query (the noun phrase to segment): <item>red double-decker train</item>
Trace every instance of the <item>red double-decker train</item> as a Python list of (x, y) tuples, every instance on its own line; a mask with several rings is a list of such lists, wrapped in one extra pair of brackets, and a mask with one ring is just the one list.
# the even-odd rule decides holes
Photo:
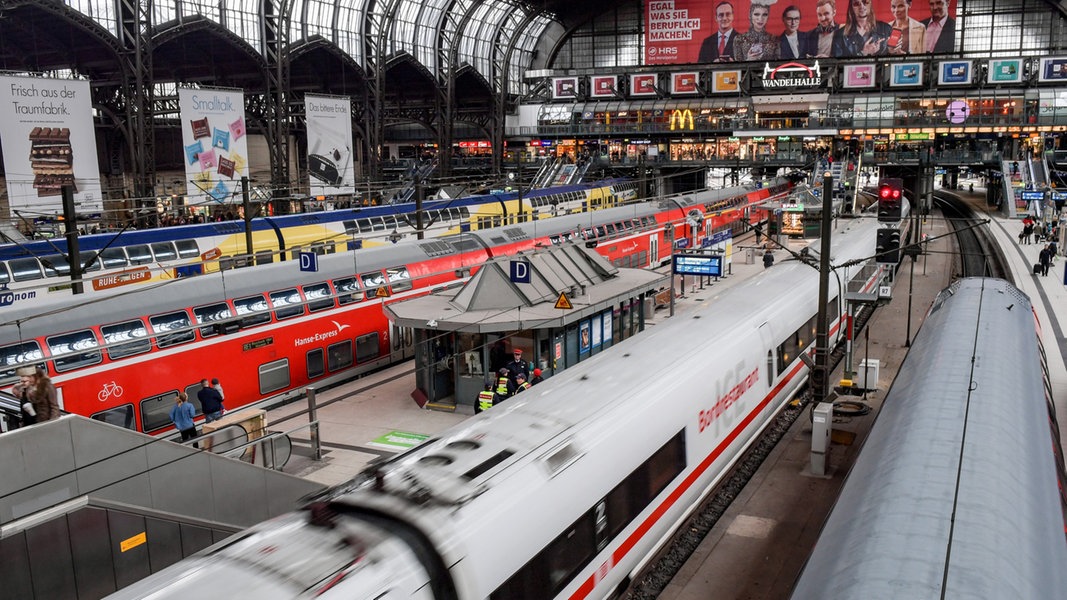
[(89, 297), (86, 302), (70, 296), (43, 302), (14, 302), (0, 308), (0, 384), (14, 382), (16, 366), (31, 364), (45, 368), (54, 381), (63, 410), (152, 434), (170, 428), (169, 412), (178, 393), (185, 391), (194, 402), (203, 376), (219, 377), (224, 385), (227, 408), (231, 409), (376, 369), (413, 356), (412, 332), (394, 325), (383, 312), (382, 305), (420, 295), (468, 276), (487, 260), (544, 245), (574, 240), (597, 243), (598, 250), (618, 266), (645, 268), (662, 264), (670, 259), (671, 243), (665, 236), (668, 228), (676, 239), (690, 239), (694, 222), (701, 220), (700, 236), (745, 228), (749, 222), (762, 217), (762, 203), (787, 193), (790, 185), (783, 181), (764, 189), (737, 188), (689, 193), (633, 205), (424, 240), (318, 256), (318, 271), (299, 271), (296, 260), (226, 271), (139, 287), (131, 292)]

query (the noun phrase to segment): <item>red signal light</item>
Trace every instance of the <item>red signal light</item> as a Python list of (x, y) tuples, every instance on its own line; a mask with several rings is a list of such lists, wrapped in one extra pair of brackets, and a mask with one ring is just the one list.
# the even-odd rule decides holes
[(891, 188), (887, 185), (883, 185), (880, 190), (880, 198), (889, 198), (891, 194)]

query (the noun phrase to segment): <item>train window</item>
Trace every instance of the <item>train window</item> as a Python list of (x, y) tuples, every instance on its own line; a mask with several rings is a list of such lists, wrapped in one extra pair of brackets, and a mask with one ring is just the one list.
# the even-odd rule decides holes
[(412, 289), (412, 284), (408, 268), (404, 266), (399, 266), (386, 269), (386, 271), (393, 293), (401, 292)]
[(274, 253), (270, 251), (263, 251), (255, 253), (255, 264), (258, 265), (270, 264), (274, 262), (273, 261)]
[(194, 416), (199, 416), (203, 414), (202, 408), (198, 396), (199, 391), (203, 389), (199, 380), (197, 382), (186, 386), (184, 390), (190, 403), (192, 403), (195, 408)]
[(115, 360), (128, 356), (151, 351), (151, 342), (148, 337), (147, 331), (142, 321), (134, 320), (116, 324), (102, 326), (101, 331), (104, 342), (107, 347), (109, 358)]
[[(89, 272), (101, 270), (101, 262), (99, 258), (96, 258), (96, 252), (83, 252), (79, 254), (79, 260), (82, 267), (82, 272)], [(93, 264), (88, 264), (91, 260)]]
[(42, 278), (42, 273), (41, 266), (36, 258), (22, 258), (9, 261), (9, 265), (11, 270), (14, 281), (18, 282), (34, 280)]
[(188, 314), (184, 310), (160, 315), (150, 316), (149, 321), (153, 331), (156, 335), (156, 346), (162, 348), (192, 341), (195, 337), (193, 332)]
[(321, 348), (310, 351), (306, 354), (307, 374), (309, 379), (313, 379), (322, 376), (325, 372), (325, 367), (324, 352)]
[(280, 320), (302, 315), (304, 314), (304, 307), (302, 303), (302, 299), (297, 289), (293, 288), (292, 289), (270, 292), (269, 295), (277, 319)]
[(132, 245), (125, 247), (129, 260), (130, 264), (135, 265), (147, 264), (153, 262), (153, 257), (150, 249), (148, 245)]
[(105, 269), (122, 268), (128, 266), (128, 260), (125, 251), (121, 248), (108, 248), (101, 251), (99, 260)]
[(56, 254), (54, 255), (49, 255), (39, 258), (44, 269), (46, 277), (67, 276), (70, 272), (69, 264), (65, 256)]
[[(210, 305), (202, 306), (193, 308), (193, 313), (198, 325), (231, 319), (233, 315), (229, 307), (226, 303), (217, 303)], [(202, 337), (208, 337), (216, 334), (216, 330), (214, 326), (200, 327), (200, 332)]]
[(270, 322), (270, 318), (269, 307), (265, 299), (262, 295), (258, 295), (234, 300), (234, 304), (237, 314), (241, 319), (241, 323), (242, 327), (248, 327)]
[(595, 229), (596, 233), (596, 237), (599, 238), (605, 237), (606, 233), (605, 228), (604, 226), (596, 226)]
[(43, 359), (43, 354), (37, 341), (31, 341), (12, 345), (0, 347), (0, 379), (14, 378), (16, 368), (25, 364), (39, 361)]
[(362, 299), (357, 279), (353, 277), (348, 278), (334, 279), (333, 283), (338, 295), (338, 301), (341, 306), (352, 302), (357, 302)]
[(605, 225), (605, 230), (608, 235), (614, 235), (616, 232), (615, 225), (611, 223), (609, 223)]
[(10, 282), (11, 277), (6, 262), (0, 262), (0, 284), (5, 284)]
[(258, 372), (260, 393), (263, 395), (279, 390), (287, 388), (290, 384), (290, 377), (288, 359), (283, 359), (273, 362), (260, 365)]
[(370, 221), (373, 231), (385, 231), (386, 227), (382, 217), (374, 217), (370, 219)]
[(328, 284), (323, 283), (315, 284), (301, 286), (308, 303), (308, 307), (311, 312), (332, 308), (334, 304)]
[(151, 243), (151, 249), (157, 261), (166, 261), (175, 260), (178, 256), (177, 251), (172, 243), (168, 242)]
[(368, 233), (374, 230), (369, 218), (357, 219), (356, 223), (358, 227), (360, 233)]
[(147, 433), (156, 430), (164, 428), (172, 424), (169, 414), (175, 404), (178, 393), (176, 389), (165, 393), (147, 398), (140, 402), (141, 422), (142, 430)]
[(99, 349), (99, 344), (92, 330), (83, 330), (46, 338), (56, 371), (61, 372), (87, 366), (101, 362), (101, 353)]
[(355, 341), (356, 345), (356, 361), (361, 364), (370, 360), (377, 358), (380, 354), (379, 333), (373, 333), (366, 335), (357, 337)]
[(336, 247), (336, 243), (333, 241), (329, 241), (325, 243), (325, 254), (333, 254), (337, 251)]
[(91, 415), (91, 419), (103, 422), (115, 426), (133, 430), (135, 429), (134, 418), (134, 408), (132, 404), (126, 404), (121, 406), (95, 413)]
[(178, 257), (184, 259), (198, 258), (200, 255), (199, 249), (195, 240), (177, 240), (175, 243), (177, 249)]
[(325, 254), (325, 247), (323, 243), (316, 242), (311, 244), (310, 249), (311, 252), (316, 255), (321, 256)]
[(335, 372), (350, 367), (353, 363), (352, 344), (350, 339), (342, 342), (331, 345), (327, 347), (327, 369), (331, 372)]
[(394, 215), (386, 215), (382, 217), (384, 223), (385, 229), (390, 230), (395, 230), (404, 225), (403, 221), (399, 222)]
[(362, 286), (366, 291), (364, 296), (368, 299), (376, 298), (377, 289), (385, 285), (386, 281), (381, 272), (371, 272), (359, 275), (362, 281)]
[(470, 216), (470, 212), (468, 207), (460, 207), (459, 209), (460, 213), (460, 217), (465, 220), (469, 218)]

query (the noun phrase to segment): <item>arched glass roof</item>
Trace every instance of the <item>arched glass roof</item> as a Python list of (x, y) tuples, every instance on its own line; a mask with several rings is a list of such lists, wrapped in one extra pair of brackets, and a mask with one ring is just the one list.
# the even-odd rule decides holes
[[(510, 64), (506, 66), (509, 91), (518, 91), (521, 86), (521, 75), (527, 68), (538, 39), (552, 21), (548, 13), (542, 13), (532, 20), (527, 18), (528, 5), (516, 0), (402, 0), (372, 2), (368, 0), (295, 0), (285, 22), (292, 45), (317, 36), (334, 44), (357, 64), (366, 68), (368, 59), (385, 58), (403, 52), (409, 53), (432, 73), (439, 76), (446, 68), (469, 64), (496, 87), (500, 80), (499, 67), (510, 44), (515, 45)], [(153, 2), (152, 24), (155, 29), (177, 26), (194, 18), (212, 21), (244, 40), (261, 55), (265, 53), (261, 23), (263, 2), (256, 0), (165, 0)], [(119, 20), (115, 0), (64, 0), (68, 6), (89, 17), (115, 36), (119, 35)], [(386, 35), (381, 51), (382, 57), (366, 56), (377, 46), (379, 33), (383, 29)], [(458, 56), (456, 65), (440, 64), (451, 56)], [(464, 23), (463, 31), (456, 31)]]

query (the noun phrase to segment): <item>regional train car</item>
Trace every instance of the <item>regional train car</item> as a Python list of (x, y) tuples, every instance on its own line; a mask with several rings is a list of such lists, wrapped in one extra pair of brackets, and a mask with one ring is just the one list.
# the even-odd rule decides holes
[[(819, 278), (812, 266), (795, 260), (782, 262), (721, 293), (713, 302), (621, 343), (381, 464), (313, 500), (304, 510), (252, 528), (118, 592), (112, 598), (228, 598), (253, 588), (259, 597), (284, 598), (309, 597), (358, 599), (384, 598), (525, 600), (609, 598), (620, 592), (649, 557), (719, 481), (798, 390), (809, 373), (799, 355), (812, 350), (817, 312), (829, 311), (834, 336), (838, 338), (845, 313), (838, 291), (832, 288), (828, 306), (819, 306)], [(830, 258), (844, 280), (862, 267), (848, 262), (873, 254), (877, 224), (872, 218), (845, 221), (834, 234)]]
[[(224, 269), (295, 258), (301, 250), (327, 254), (343, 250), (389, 244), (416, 237), (415, 204), (410, 203), (259, 218), (251, 220), (253, 252), (246, 247), (245, 221), (239, 220), (79, 236), (81, 263), (88, 266), (83, 278), (86, 291), (99, 291)], [(636, 181), (613, 179), (589, 184), (568, 185), (525, 192), (505, 192), (424, 202), (422, 227), (425, 238), (613, 207), (636, 201)], [(71, 293), (66, 239), (59, 239), (0, 245), (0, 286), (25, 294)]]
[(936, 298), (893, 384), (792, 594), (794, 600), (877, 598), (1067, 598), (1067, 537), (1065, 533), (1065, 482), (1061, 447), (1038, 323), (1029, 298), (1010, 283), (999, 279), (968, 278), (956, 281)]
[[(471, 232), (429, 240), (413, 241), (318, 257), (318, 271), (301, 271), (295, 262), (275, 263), (173, 280), (85, 298), (59, 296), (30, 300), (19, 299), (0, 307), (0, 384), (13, 383), (16, 366), (29, 363), (45, 366), (57, 387), (61, 406), (67, 411), (155, 434), (170, 428), (168, 413), (177, 393), (185, 391), (195, 401), (201, 377), (220, 377), (227, 392), (227, 407), (232, 409), (273, 396), (299, 393), (305, 386), (350, 377), (412, 356), (413, 332), (392, 325), (380, 306), (461, 281), (489, 259), (572, 239), (596, 245), (599, 252), (614, 263), (638, 268), (657, 265), (671, 256), (665, 228), (682, 230), (693, 225), (679, 225), (690, 211), (702, 211), (709, 206), (729, 211), (774, 197), (769, 189), (733, 188)], [(709, 212), (705, 223), (729, 225), (738, 219)], [(224, 356), (227, 372), (204, 373), (204, 365), (218, 365)]]

